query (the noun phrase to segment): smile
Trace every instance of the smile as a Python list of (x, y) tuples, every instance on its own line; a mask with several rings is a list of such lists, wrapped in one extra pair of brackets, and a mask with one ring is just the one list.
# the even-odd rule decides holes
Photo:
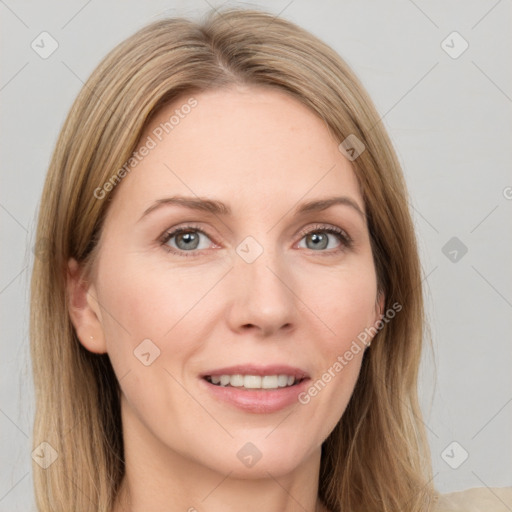
[(251, 363), (219, 368), (211, 368), (199, 375), (200, 387), (217, 402), (246, 412), (260, 414), (269, 414), (297, 404), (300, 393), (305, 391), (311, 379), (308, 373), (303, 369), (285, 364), (257, 365)]
[(231, 375), (223, 374), (225, 375), (209, 376), (205, 376), (205, 379), (209, 382), (215, 385), (225, 387), (235, 387), (241, 389), (265, 389), (269, 390), (283, 388), (292, 386), (300, 382), (303, 379), (298, 379), (292, 375), (281, 374), (277, 375), (266, 375), (262, 376), (258, 375), (249, 375), (235, 374)]

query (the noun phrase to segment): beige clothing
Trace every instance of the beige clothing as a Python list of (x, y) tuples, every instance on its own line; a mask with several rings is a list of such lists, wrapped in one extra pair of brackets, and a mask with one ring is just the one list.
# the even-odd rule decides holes
[(512, 487), (494, 488), (481, 487), (479, 488), (472, 488), (462, 491), (445, 494), (440, 495), (436, 512), (512, 512)]

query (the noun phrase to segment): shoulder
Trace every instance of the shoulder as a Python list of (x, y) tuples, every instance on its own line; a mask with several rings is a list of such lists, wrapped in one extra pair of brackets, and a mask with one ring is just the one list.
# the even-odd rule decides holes
[(435, 512), (510, 512), (512, 509), (512, 487), (496, 488), (481, 487), (479, 488), (472, 488), (462, 491), (445, 494), (440, 494)]

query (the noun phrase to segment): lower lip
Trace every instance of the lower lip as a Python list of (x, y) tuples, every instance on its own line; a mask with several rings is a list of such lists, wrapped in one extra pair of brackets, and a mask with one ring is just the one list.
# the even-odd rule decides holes
[(268, 390), (261, 389), (251, 390), (240, 389), (235, 387), (214, 385), (203, 378), (201, 378), (202, 383), (215, 398), (248, 412), (264, 414), (278, 411), (287, 407), (295, 403), (299, 403), (298, 399), (298, 395), (306, 389), (310, 378), (305, 378), (299, 383), (295, 385), (287, 387)]

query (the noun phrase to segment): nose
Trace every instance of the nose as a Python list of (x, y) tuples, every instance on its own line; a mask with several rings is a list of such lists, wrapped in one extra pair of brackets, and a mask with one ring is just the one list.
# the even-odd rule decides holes
[(229, 274), (228, 292), (229, 300), (228, 322), (233, 331), (241, 333), (248, 331), (254, 331), (259, 337), (267, 337), (282, 330), (291, 331), (296, 325), (298, 314), (298, 304), (299, 300), (294, 291), (294, 280), (290, 268), (286, 266), (283, 257), (265, 250), (254, 262), (249, 263), (240, 257), (236, 257), (233, 270)]

